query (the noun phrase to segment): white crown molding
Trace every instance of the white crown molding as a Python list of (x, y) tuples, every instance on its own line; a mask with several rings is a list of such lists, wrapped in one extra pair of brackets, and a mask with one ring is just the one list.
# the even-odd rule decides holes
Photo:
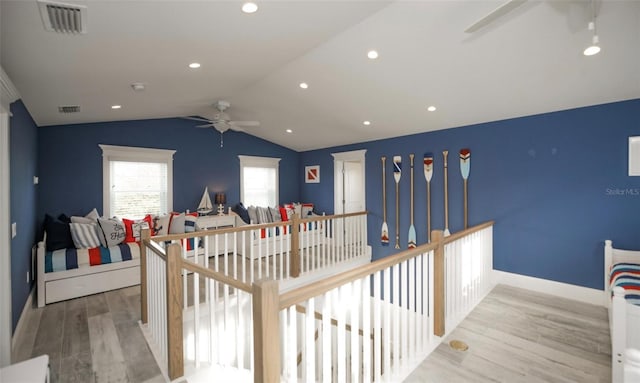
[(9, 105), (19, 99), (20, 97), (19, 93), (6, 73), (0, 65), (0, 104), (8, 111), (9, 109)]

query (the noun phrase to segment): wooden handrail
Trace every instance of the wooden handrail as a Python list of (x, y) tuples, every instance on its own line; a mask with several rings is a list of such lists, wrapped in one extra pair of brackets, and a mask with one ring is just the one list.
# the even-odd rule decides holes
[[(154, 241), (159, 242), (178, 240), (182, 239), (225, 234), (241, 233), (241, 232), (264, 229), (276, 227), (293, 226), (293, 220), (285, 221), (261, 224), (249, 224), (235, 227), (212, 229), (203, 230), (189, 233), (179, 234), (171, 234), (160, 236), (154, 236), (150, 238)], [(298, 223), (301, 224), (311, 222), (341, 218), (346, 218), (361, 215), (367, 215), (367, 210), (362, 212), (334, 215), (318, 216), (307, 218), (298, 218)]]
[(444, 244), (448, 244), (464, 237), (468, 235), (494, 225), (495, 221), (491, 220), (477, 225), (469, 228), (452, 234), (448, 236), (443, 238)]
[(318, 281), (281, 294), (280, 299), (280, 310), (284, 309), (292, 305), (322, 294), (346, 283), (363, 278), (369, 275), (400, 263), (424, 253), (434, 250), (438, 245), (434, 243), (421, 245), (413, 249), (403, 251), (397, 254), (380, 259), (358, 268), (346, 271), (323, 280)]
[(209, 269), (187, 260), (181, 258), (181, 267), (189, 271), (194, 272), (206, 277), (214, 280), (231, 286), (240, 290), (244, 291), (248, 293), (252, 293), (252, 287), (248, 284), (243, 283), (237, 280), (222, 273)]
[[(434, 241), (431, 243), (421, 245), (413, 249), (406, 250), (391, 256), (386, 257), (373, 262), (367, 265), (335, 275), (326, 279), (315, 282), (281, 294), (280, 299), (280, 310), (284, 309), (292, 305), (322, 294), (347, 283), (362, 278), (400, 263), (427, 252), (435, 250), (440, 244)], [(453, 237), (452, 241), (463, 237), (472, 233), (493, 225), (494, 221), (489, 221), (454, 234), (447, 238)], [(440, 242), (443, 244), (450, 242), (446, 238)]]

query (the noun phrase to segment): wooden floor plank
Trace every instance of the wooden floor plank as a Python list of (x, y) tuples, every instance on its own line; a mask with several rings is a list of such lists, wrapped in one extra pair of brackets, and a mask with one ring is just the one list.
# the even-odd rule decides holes
[[(406, 382), (588, 382), (599, 383), (610, 382), (611, 377), (610, 358), (610, 343), (607, 312), (605, 308), (516, 288), (498, 285), (408, 378)], [(448, 342), (453, 339), (462, 340), (469, 345), (468, 351), (456, 351), (449, 347)]]

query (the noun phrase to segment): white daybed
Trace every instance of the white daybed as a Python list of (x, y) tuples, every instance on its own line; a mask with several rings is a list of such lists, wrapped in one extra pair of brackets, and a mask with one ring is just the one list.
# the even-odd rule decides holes
[(613, 296), (612, 298), (611, 270), (614, 265), (623, 263), (640, 265), (640, 251), (614, 249), (611, 240), (606, 240), (604, 254), (604, 304), (609, 310), (609, 319), (612, 348), (612, 383), (635, 383), (640, 382), (640, 305), (630, 303), (625, 299), (625, 295), (631, 293), (640, 294), (638, 290), (626, 290), (619, 286), (613, 287)]
[(130, 245), (132, 259), (113, 263), (109, 263), (91, 266), (80, 264), (78, 268), (51, 272), (45, 272), (45, 258), (46, 252), (45, 241), (40, 241), (37, 248), (37, 293), (38, 307), (42, 307), (46, 304), (70, 299), (140, 284), (140, 253), (138, 244)]

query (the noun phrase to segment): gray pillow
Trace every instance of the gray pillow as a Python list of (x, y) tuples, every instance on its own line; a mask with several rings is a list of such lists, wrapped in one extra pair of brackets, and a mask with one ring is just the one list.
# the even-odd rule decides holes
[(272, 222), (271, 221), (271, 217), (269, 213), (269, 209), (266, 207), (257, 207), (257, 213), (258, 223), (263, 224)]
[(248, 210), (249, 217), (250, 219), (250, 223), (254, 224), (258, 224), (257, 209), (255, 206), (249, 206), (247, 210)]
[(173, 214), (169, 225), (169, 234), (184, 234), (185, 232), (185, 216), (184, 212), (179, 214)]
[(126, 236), (125, 228), (122, 222), (116, 219), (112, 219), (98, 218), (97, 221), (100, 229), (98, 233), (99, 235), (100, 242), (103, 247), (110, 247), (115, 246), (123, 242)]
[(271, 216), (272, 222), (281, 222), (282, 220), (280, 212), (278, 208), (275, 208), (269, 207), (269, 212)]

